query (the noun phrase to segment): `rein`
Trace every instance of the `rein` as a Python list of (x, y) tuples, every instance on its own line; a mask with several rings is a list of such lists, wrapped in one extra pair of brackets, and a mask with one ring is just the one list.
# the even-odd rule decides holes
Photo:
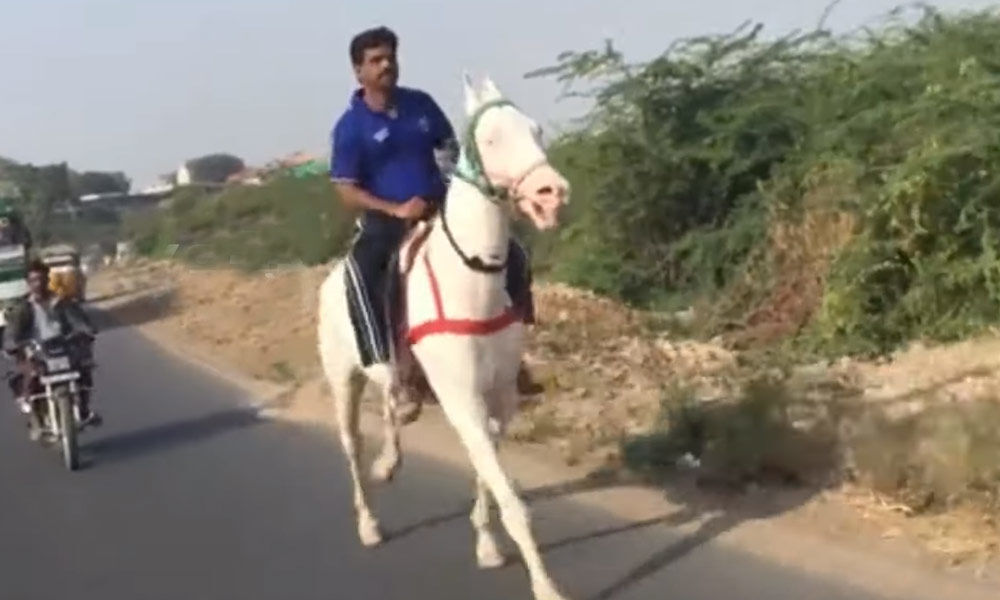
[(507, 267), (509, 259), (505, 259), (502, 263), (496, 264), (487, 264), (478, 256), (468, 256), (461, 248), (452, 233), (445, 215), (446, 211), (442, 210), (439, 215), (443, 230), (452, 248), (468, 268), (479, 273), (492, 274), (496, 274), (501, 272)]

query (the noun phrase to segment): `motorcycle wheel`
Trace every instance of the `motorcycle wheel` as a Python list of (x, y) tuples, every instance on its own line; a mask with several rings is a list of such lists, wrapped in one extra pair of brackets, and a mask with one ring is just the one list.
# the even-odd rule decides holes
[(77, 430), (73, 404), (70, 394), (65, 390), (58, 390), (56, 394), (57, 417), (60, 431), (61, 449), (65, 467), (71, 471), (75, 471), (79, 466)]

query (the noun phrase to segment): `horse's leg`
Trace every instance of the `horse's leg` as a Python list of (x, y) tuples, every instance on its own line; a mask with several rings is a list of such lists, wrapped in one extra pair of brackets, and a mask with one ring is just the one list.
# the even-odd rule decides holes
[(320, 288), (317, 326), (318, 346), (322, 366), (334, 398), (339, 435), (348, 464), (353, 484), (353, 502), (358, 521), (358, 532), (362, 545), (373, 546), (379, 544), (382, 539), (377, 521), (374, 517), (368, 503), (365, 481), (360, 472), (359, 463), (362, 441), (359, 424), (359, 405), (364, 386), (364, 378), (359, 366), (359, 357), (356, 351), (352, 350), (353, 334), (348, 315), (343, 262), (333, 268)]
[[(502, 567), (506, 561), (498, 549), (494, 535), (490, 527), (491, 521), (490, 505), (492, 498), (485, 480), (477, 475), (476, 480), (476, 499), (471, 517), (477, 536), (477, 561), (480, 567), (485, 569)], [(488, 430), (493, 441), (493, 447), (497, 450), (506, 433), (507, 425), (516, 413), (520, 401), (520, 397), (516, 384), (511, 384), (504, 393), (498, 394), (498, 402), (489, 406)], [(516, 486), (511, 481), (511, 485), (516, 491)]]
[(488, 486), (485, 480), (477, 474), (475, 480), (475, 487), (476, 497), (470, 517), (471, 522), (476, 534), (476, 554), (478, 566), (483, 569), (493, 569), (503, 567), (506, 561), (504, 557), (499, 551), (494, 533), (491, 527), (491, 503), (492, 497)]
[(483, 569), (492, 569), (501, 567), (505, 564), (505, 560), (498, 548), (493, 532), (490, 527), (491, 521), (490, 507), (491, 501), (490, 491), (484, 479), (476, 475), (476, 498), (470, 518), (476, 533), (476, 554), (478, 566)]
[(397, 413), (399, 396), (402, 388), (395, 381), (387, 368), (385, 376), (377, 378), (384, 381), (382, 388), (383, 418), (383, 443), (381, 452), (372, 467), (372, 476), (375, 481), (382, 482), (391, 481), (399, 467), (401, 462), (401, 456), (399, 440), (399, 425)]
[(365, 383), (359, 374), (340, 376), (331, 383), (335, 401), (340, 438), (348, 463), (354, 491), (353, 501), (358, 521), (357, 525), (359, 537), (362, 544), (369, 547), (380, 544), (382, 540), (379, 525), (368, 504), (366, 484), (359, 467), (359, 456), (361, 452), (362, 442), (359, 425), (359, 409), (360, 397)]
[[(476, 552), (477, 562), (480, 568), (489, 569), (502, 567), (505, 563), (505, 559), (499, 551), (491, 526), (491, 503), (492, 497), (488, 486), (483, 478), (477, 474), (475, 480), (476, 498), (470, 518), (476, 533)], [(494, 435), (493, 440), (494, 449), (497, 445), (498, 437)]]
[(520, 550), (529, 574), (533, 593), (536, 600), (563, 600), (547, 572), (531, 531), (529, 515), (525, 505), (515, 492), (499, 461), (498, 455), (489, 431), (485, 400), (480, 396), (470, 395), (468, 391), (457, 390), (437, 394), (442, 407), (466, 448), (479, 478), (483, 480), (497, 501), (503, 525)]

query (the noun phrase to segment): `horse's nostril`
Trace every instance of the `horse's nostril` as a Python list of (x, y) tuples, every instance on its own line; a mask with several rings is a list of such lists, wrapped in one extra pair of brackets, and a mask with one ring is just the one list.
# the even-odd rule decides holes
[(544, 196), (550, 195), (554, 192), (552, 186), (544, 186), (539, 189), (538, 192), (539, 195)]

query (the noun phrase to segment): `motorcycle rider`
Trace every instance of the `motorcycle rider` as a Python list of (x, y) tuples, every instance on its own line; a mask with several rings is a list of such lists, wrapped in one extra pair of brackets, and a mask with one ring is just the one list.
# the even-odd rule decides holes
[(26, 354), (25, 347), (31, 341), (43, 342), (58, 337), (66, 337), (71, 343), (70, 349), (81, 374), (80, 384), (82, 388), (79, 401), (81, 425), (100, 425), (101, 419), (90, 407), (90, 391), (93, 385), (89, 359), (96, 330), (80, 305), (73, 298), (63, 298), (53, 293), (49, 287), (49, 267), (36, 258), (29, 265), (26, 276), (29, 292), (12, 307), (4, 335), (3, 345), (6, 353), (16, 359), (18, 366), (18, 375), (11, 379), (10, 385), (23, 411), (29, 414), (33, 440), (41, 437), (41, 419), (31, 408), (27, 400), (31, 393), (39, 393), (37, 375), (32, 362)]

